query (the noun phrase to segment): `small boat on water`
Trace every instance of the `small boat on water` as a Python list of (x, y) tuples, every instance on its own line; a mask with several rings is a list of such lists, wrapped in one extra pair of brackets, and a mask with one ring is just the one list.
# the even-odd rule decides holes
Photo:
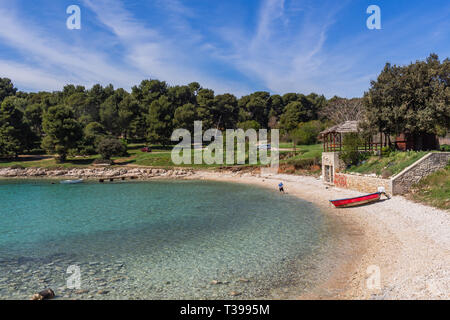
[(79, 179), (75, 180), (64, 180), (59, 183), (63, 184), (76, 184), (83, 183), (84, 180), (82, 179)]
[(379, 201), (381, 197), (381, 195), (385, 195), (389, 200), (389, 198), (383, 188), (379, 188), (378, 192), (361, 196), (351, 198), (332, 200), (328, 200), (337, 208), (341, 208), (357, 206), (370, 203)]

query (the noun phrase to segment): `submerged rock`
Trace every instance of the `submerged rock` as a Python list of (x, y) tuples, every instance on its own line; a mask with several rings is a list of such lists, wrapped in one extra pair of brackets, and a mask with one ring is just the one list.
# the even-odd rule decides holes
[(33, 295), (31, 299), (32, 300), (44, 300), (53, 299), (55, 296), (55, 294), (53, 290), (49, 288), (38, 293)]

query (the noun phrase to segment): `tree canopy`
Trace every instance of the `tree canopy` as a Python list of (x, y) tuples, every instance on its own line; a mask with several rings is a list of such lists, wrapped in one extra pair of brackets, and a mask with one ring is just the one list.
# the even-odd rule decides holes
[(437, 55), (432, 54), (424, 61), (418, 61), (405, 66), (398, 66), (387, 63), (376, 81), (372, 81), (370, 89), (364, 96), (364, 104), (366, 116), (366, 126), (383, 133), (397, 135), (404, 132), (416, 135), (445, 133), (450, 127), (450, 90), (449, 86), (450, 70), (450, 62), (448, 58), (441, 63)]

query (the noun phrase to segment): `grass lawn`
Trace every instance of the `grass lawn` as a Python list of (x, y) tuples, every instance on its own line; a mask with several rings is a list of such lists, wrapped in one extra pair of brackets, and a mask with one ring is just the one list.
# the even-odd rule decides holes
[(423, 179), (416, 185), (412, 189), (408, 196), (410, 198), (417, 201), (421, 202), (443, 209), (450, 210), (450, 164), (445, 168), (440, 170)]
[[(164, 168), (178, 167), (193, 168), (216, 168), (228, 165), (224, 164), (215, 164), (209, 165), (204, 163), (202, 164), (187, 164), (175, 165), (171, 159), (172, 146), (150, 146), (152, 151), (153, 152), (142, 152), (141, 149), (147, 145), (141, 144), (130, 144), (128, 147), (128, 156), (124, 157), (116, 157), (112, 158), (116, 166), (127, 165), (144, 166)], [(0, 167), (22, 167), (26, 168), (31, 167), (54, 168), (79, 168), (88, 167), (92, 165), (95, 159), (101, 158), (97, 155), (84, 157), (68, 157), (65, 163), (59, 163), (51, 156), (36, 156), (21, 156), (20, 159), (11, 161), (0, 161)], [(248, 164), (248, 151), (246, 154), (246, 164), (241, 166), (252, 166)], [(226, 159), (226, 154), (224, 151), (224, 162)], [(195, 153), (192, 149), (192, 155)], [(192, 156), (192, 163), (194, 158), (193, 156)]]
[(380, 157), (376, 156), (371, 157), (363, 163), (357, 166), (353, 166), (345, 171), (352, 173), (371, 174), (383, 175), (383, 173), (387, 176), (392, 176), (399, 173), (406, 168), (421, 158), (429, 152), (422, 151), (420, 152), (410, 151), (404, 152), (396, 151), (397, 152), (392, 152), (387, 156)]
[[(316, 144), (314, 145), (297, 145), (296, 148), (296, 155), (290, 158), (291, 159), (310, 159), (321, 158), (323, 150), (323, 145), (321, 144)], [(292, 143), (288, 144), (283, 144), (284, 145), (290, 145), (286, 148), (291, 148), (293, 147)], [(280, 148), (285, 148), (281, 146), (282, 144), (281, 144), (280, 144)]]
[(53, 157), (48, 157), (42, 158), (38, 156), (28, 157), (21, 157), (17, 160), (9, 161), (0, 161), (0, 167), (12, 167), (35, 168), (79, 168), (86, 167), (92, 164), (95, 159), (100, 157), (97, 154), (96, 156), (82, 157), (68, 157), (66, 162), (62, 163), (58, 163)]

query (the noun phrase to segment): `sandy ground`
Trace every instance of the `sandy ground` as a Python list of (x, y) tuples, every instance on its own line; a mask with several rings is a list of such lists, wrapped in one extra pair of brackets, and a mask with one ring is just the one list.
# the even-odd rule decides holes
[(284, 298), (307, 299), (450, 299), (450, 212), (436, 209), (409, 201), (402, 197), (394, 197), (388, 200), (364, 206), (345, 209), (335, 209), (330, 207), (328, 200), (361, 195), (354, 191), (326, 187), (321, 181), (313, 177), (282, 175), (257, 176), (246, 174), (207, 172), (198, 172), (190, 178), (255, 184), (275, 189), (280, 181), (284, 183), (286, 192), (312, 202), (330, 214), (339, 217), (347, 225), (346, 232), (353, 246), (351, 253), (339, 263), (332, 266), (329, 279), (306, 296), (297, 296), (293, 293)]

